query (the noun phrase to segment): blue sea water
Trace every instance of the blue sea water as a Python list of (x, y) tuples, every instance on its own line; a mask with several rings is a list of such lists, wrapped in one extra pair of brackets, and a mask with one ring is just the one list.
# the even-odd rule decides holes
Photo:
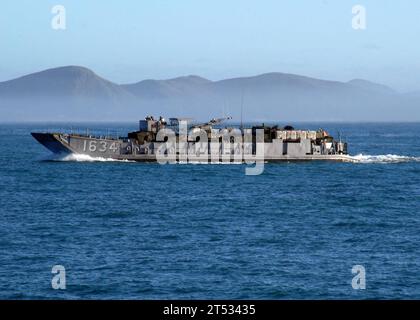
[[(30, 136), (30, 132), (71, 126), (67, 124), (0, 124), (0, 299), (305, 299), (420, 299), (420, 124), (316, 124), (301, 124), (309, 128), (324, 127), (334, 135), (339, 129), (349, 142), (349, 150), (361, 163), (322, 163), (318, 162), (266, 164), (261, 176), (245, 176), (245, 165), (167, 165), (102, 161), (46, 161), (50, 154)], [(51, 288), (52, 265), (63, 265), (66, 270), (66, 290), (55, 290)], [(351, 286), (353, 265), (364, 265), (366, 272), (366, 290), (354, 290)], [(135, 128), (135, 124), (91, 124), (97, 129), (105, 127), (122, 133)]]

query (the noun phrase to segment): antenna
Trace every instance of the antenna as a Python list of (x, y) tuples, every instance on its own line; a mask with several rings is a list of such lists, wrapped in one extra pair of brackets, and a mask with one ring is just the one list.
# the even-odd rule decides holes
[(244, 92), (242, 87), (241, 96), (241, 108), (240, 123), (240, 129), (242, 133), (243, 130), (243, 104)]
[(225, 116), (226, 101), (223, 102), (222, 114), (222, 118), (226, 117)]
[(227, 104), (226, 110), (227, 108), (226, 114), (223, 116), (226, 118), (228, 118), (230, 113), (230, 111), (229, 104)]

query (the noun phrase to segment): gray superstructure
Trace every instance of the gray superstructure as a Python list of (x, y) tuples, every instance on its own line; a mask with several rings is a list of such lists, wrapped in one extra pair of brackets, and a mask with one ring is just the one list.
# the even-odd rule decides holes
[(80, 154), (89, 156), (122, 160), (147, 161), (158, 161), (165, 157), (173, 162), (184, 161), (238, 161), (245, 161), (247, 156), (255, 160), (274, 161), (294, 161), (317, 160), (352, 161), (347, 151), (347, 144), (340, 139), (337, 141), (324, 130), (297, 130), (290, 126), (282, 127), (261, 125), (245, 129), (229, 127), (218, 129), (214, 128), (222, 121), (231, 118), (221, 119), (215, 119), (203, 124), (190, 124), (188, 119), (171, 118), (169, 122), (162, 118), (158, 119), (149, 116), (139, 122), (139, 130), (129, 133), (126, 137), (114, 138), (84, 134), (77, 134), (58, 132), (54, 133), (36, 132), (31, 133), (34, 138), (55, 154)]

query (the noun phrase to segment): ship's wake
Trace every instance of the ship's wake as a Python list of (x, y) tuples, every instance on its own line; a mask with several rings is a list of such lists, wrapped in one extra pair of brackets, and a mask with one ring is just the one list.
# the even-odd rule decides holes
[(45, 160), (49, 161), (68, 162), (135, 162), (133, 161), (125, 160), (121, 160), (109, 158), (97, 157), (93, 157), (89, 155), (81, 154), (69, 154), (67, 155), (53, 155), (45, 159)]
[[(372, 155), (358, 154), (349, 158), (355, 163), (399, 163), (416, 162), (420, 162), (420, 157), (407, 156), (390, 154), (382, 155)], [(126, 162), (136, 162), (131, 160), (121, 160), (109, 158), (99, 157), (93, 157), (89, 155), (80, 154), (56, 155), (52, 155), (42, 160), (48, 161), (69, 162)], [(200, 161), (194, 162), (185, 162), (185, 164), (207, 164), (209, 163), (198, 162)], [(210, 164), (242, 164), (240, 163), (228, 163), (219, 162), (215, 163)], [(179, 162), (182, 164), (184, 162)]]
[(420, 157), (416, 157), (399, 155), (390, 154), (382, 155), (369, 155), (360, 154), (350, 157), (357, 163), (394, 163), (415, 162), (420, 162)]

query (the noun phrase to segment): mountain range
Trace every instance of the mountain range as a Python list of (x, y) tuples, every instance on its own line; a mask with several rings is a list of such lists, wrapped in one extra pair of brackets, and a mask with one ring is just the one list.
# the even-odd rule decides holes
[(136, 121), (147, 115), (174, 117), (192, 117), (200, 121), (229, 114), (239, 122), (242, 113), (244, 121), (379, 121), (420, 121), (420, 93), (402, 94), (387, 86), (360, 79), (356, 79), (346, 82), (323, 80), (299, 75), (275, 72), (252, 76), (213, 81), (194, 75), (184, 76), (166, 80), (145, 80), (131, 84), (117, 84), (99, 76), (87, 68), (76, 66), (67, 66), (42, 71), (0, 83), (0, 121)]

